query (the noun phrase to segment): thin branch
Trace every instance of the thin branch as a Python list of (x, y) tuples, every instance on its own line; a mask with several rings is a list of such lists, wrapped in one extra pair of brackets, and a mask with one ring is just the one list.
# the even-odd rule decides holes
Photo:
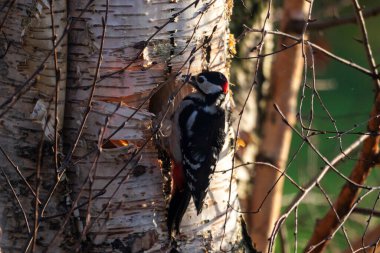
[[(43, 217), (43, 219), (50, 219), (62, 216), (69, 215), (74, 211), (88, 204), (90, 200), (96, 199), (98, 197), (105, 194), (106, 190), (111, 183), (115, 181), (118, 177), (127, 167), (133, 159), (135, 159), (142, 149), (148, 142), (159, 130), (163, 119), (157, 124), (157, 125), (154, 129), (153, 134), (147, 138), (148, 141), (143, 144), (138, 151), (132, 155), (131, 159), (126, 162), (126, 165), (117, 172), (102, 189), (89, 200), (77, 206), (72, 208), (69, 212), (61, 213), (53, 215), (47, 217)], [(121, 125), (117, 127), (115, 131), (113, 132), (103, 141), (102, 146), (109, 142), (112, 137), (126, 125), (126, 124), (142, 107), (163, 85), (167, 84), (171, 80), (168, 80), (163, 82), (154, 89), (149, 95), (134, 111)], [(202, 48), (206, 42), (193, 49), (188, 57), (184, 62), (175, 75), (176, 76), (180, 75), (181, 71), (187, 64), (191, 65), (194, 59), (194, 54)], [(187, 74), (183, 84), (175, 93), (175, 95), (170, 98), (168, 102), (170, 105), (174, 100), (174, 98), (188, 81), (191, 76), (188, 69), (188, 74)], [(61, 173), (60, 172), (59, 180), (61, 179), (70, 161), (66, 159), (60, 169)], [(81, 157), (72, 163), (75, 164), (92, 154), (99, 149), (95, 148), (96, 149), (91, 150)], [(59, 182), (57, 182), (50, 191), (50, 197), (55, 190)], [(214, 28), (209, 37), (210, 40), (215, 32)]]
[[(363, 184), (367, 178), (372, 168), (376, 163), (376, 158), (379, 154), (379, 150), (380, 136), (369, 136), (364, 142), (359, 159), (355, 165), (346, 183), (342, 189), (334, 205), (335, 208), (340, 217), (344, 217), (345, 220), (353, 210), (351, 209), (355, 206), (354, 202), (358, 195), (362, 187), (353, 187), (352, 182), (356, 184)], [(371, 68), (376, 89), (375, 100), (371, 113), (371, 119), (368, 123), (368, 131), (373, 132), (378, 132), (380, 124), (380, 119), (376, 116), (380, 114), (380, 97), (379, 88), (380, 82), (375, 62), (373, 58), (371, 48), (368, 41), (368, 35), (365, 26), (363, 15), (357, 0), (353, 0), (354, 5), (358, 20), (359, 25), (362, 32), (364, 46), (366, 50), (368, 61)], [(305, 250), (312, 249), (320, 253), (326, 246), (327, 240), (323, 239), (334, 235), (334, 229), (343, 225), (336, 218), (333, 211), (330, 209), (329, 211), (320, 222), (324, 226), (316, 226), (313, 234)], [(369, 192), (377, 188), (371, 186)]]
[[(304, 191), (298, 194), (284, 212), (284, 214), (277, 220), (276, 225), (272, 231), (272, 235), (271, 235), (270, 239), (273, 243), (277, 232), (289, 215), (297, 208), (302, 201), (312, 190), (324, 177), (330, 169), (330, 165), (326, 165), (318, 175), (307, 183)], [(361, 145), (369, 136), (361, 136), (358, 140), (353, 143), (347, 148), (344, 151), (344, 154), (341, 154), (334, 158), (330, 163), (331, 165), (335, 165), (342, 161), (345, 157), (345, 154), (349, 154)]]
[[(96, 85), (98, 78), (102, 61), (103, 48), (107, 25), (108, 15), (108, 11), (109, 5), (107, 0), (106, 7), (105, 15), (102, 19), (102, 32), (100, 46), (99, 51), (96, 68), (95, 70), (94, 77), (89, 97), (87, 101), (86, 111), (83, 117), (83, 119), (77, 132), (77, 134), (74, 140), (74, 144), (70, 149), (67, 156), (70, 157), (67, 159), (71, 160), (72, 155), (74, 152), (79, 140), (87, 120), (92, 107), (92, 101), (95, 91)], [(68, 220), (69, 215), (67, 215), (64, 224), (61, 228), (54, 236), (49, 245), (50, 247), (56, 238), (57, 238), (58, 234), (62, 232)], [(95, 161), (97, 161), (98, 157), (99, 156), (95, 156), (97, 157)], [(79, 193), (77, 198), (79, 198), (80, 194)], [(48, 246), (46, 250), (50, 249), (49, 248)], [(72, 212), (73, 208), (71, 208)], [(59, 180), (59, 175), (58, 178)]]
[[(60, 38), (57, 40), (55, 45), (52, 50), (50, 50), (37, 68), (23, 84), (19, 86), (13, 94), (7, 99), (2, 103), (0, 105), (0, 110), (4, 110), (0, 113), (0, 119), (7, 113), (23, 94), (27, 92), (35, 82), (35, 79), (38, 75), (45, 67), (46, 62), (47, 62), (50, 57), (54, 52), (54, 50), (58, 47), (65, 37), (68, 32), (70, 31), (72, 26), (75, 21), (71, 17), (68, 21)], [(82, 16), (87, 10), (90, 5), (95, 1), (93, 0), (89, 0), (89, 1), (78, 16), (78, 18)]]
[[(34, 226), (31, 244), (31, 251), (32, 253), (36, 252), (38, 231), (40, 223), (39, 216), (40, 218), (39, 198), (40, 190), (42, 183), (41, 171), (43, 159), (43, 151), (45, 135), (45, 133), (44, 135), (45, 129), (43, 130), (41, 134), (37, 156), (36, 174), (35, 178), (36, 190), (36, 194), (34, 206)], [(49, 119), (49, 117), (47, 117), (44, 126), (47, 127)]]
[[(94, 171), (97, 166), (97, 162), (100, 156), (101, 148), (100, 146), (102, 142), (98, 142), (98, 151), (95, 155), (94, 162), (92, 162), (92, 165), (89, 171), (87, 176), (80, 187), (79, 186), (79, 191), (77, 195), (72, 203), (69, 211), (64, 213), (47, 217), (43, 217), (43, 220), (48, 219), (54, 218), (62, 216), (65, 216), (64, 221), (60, 224), (60, 228), (55, 234), (47, 247), (46, 246), (45, 252), (48, 252), (53, 243), (57, 238), (64, 230), (74, 211), (77, 210), (83, 206), (88, 205), (90, 205), (91, 201), (101, 195), (97, 194), (93, 196), (90, 195), (87, 202), (83, 203), (82, 204), (78, 206), (78, 202), (84, 190), (85, 186), (87, 182), (92, 180), (91, 178), (95, 173)], [(103, 137), (105, 130), (109, 122), (109, 118), (117, 111), (119, 107), (117, 107), (111, 115), (106, 117), (106, 121), (104, 127), (102, 127), (103, 131), (102, 129), (100, 136)], [(103, 194), (106, 193), (103, 191), (99, 191)], [(81, 232), (79, 229), (77, 231)]]
[(365, 229), (365, 230), (362, 237), (362, 245), (364, 248), (364, 243), (366, 235), (368, 231), (368, 229), (374, 213), (374, 209), (376, 208), (376, 205), (378, 201), (380, 198), (380, 192), (379, 192), (377, 197), (374, 203), (372, 208), (372, 212), (369, 214), (369, 218), (367, 219), (367, 223)]
[[(354, 186), (357, 188), (368, 189), (366, 190), (373, 189), (380, 189), (380, 186), (369, 186), (358, 183), (351, 179), (346, 176), (337, 169), (335, 167), (326, 157), (322, 155), (322, 154), (314, 145), (310, 140), (308, 137), (304, 137), (297, 129), (290, 124), (278, 106), (275, 104), (274, 106), (276, 110), (281, 116), (285, 124), (289, 126), (299, 137), (303, 139), (320, 158), (337, 174), (342, 178), (347, 181), (350, 187)], [(370, 159), (363, 159), (364, 162), (371, 163), (367, 161), (373, 161)], [(371, 135), (368, 139), (365, 140), (367, 140), (371, 139)]]
[(362, 36), (363, 44), (366, 50), (367, 58), (369, 64), (373, 74), (374, 80), (373, 79), (377, 92), (379, 92), (380, 86), (380, 80), (378, 71), (376, 67), (377, 66), (374, 58), (373, 55), (371, 47), (369, 43), (368, 33), (367, 31), (365, 22), (363, 14), (362, 8), (359, 3), (358, 0), (352, 0), (354, 7), (356, 15), (358, 21), (358, 25), (362, 33)]
[[(145, 41), (144, 41), (140, 50), (132, 61), (124, 67), (119, 70), (108, 73), (100, 77), (98, 81), (100, 82), (101, 81), (117, 74), (121, 74), (129, 68), (134, 62), (140, 58), (143, 53), (145, 49), (149, 44), (150, 41), (161, 31), (169, 24), (175, 22), (176, 18), (186, 11), (187, 10), (194, 5), (195, 7), (199, 2), (201, 0), (195, 0), (187, 6), (179, 11), (173, 14), (172, 15), (165, 23), (158, 27), (156, 27), (156, 31)], [(215, 0), (211, 2), (210, 1), (209, 6), (210, 6), (217, 0)]]
[[(13, 6), (16, 1), (17, 0), (12, 0), (12, 2), (11, 2), (9, 7), (8, 8), (7, 12), (6, 12), (2, 21), (0, 25), (0, 31), (2, 31), (3, 25), (4, 27), (5, 21), (6, 21), (11, 9), (12, 9)], [(8, 1), (6, 2), (5, 2), (1, 9), (1, 12), (4, 7), (5, 9), (6, 4), (10, 1)]]
[(250, 59), (254, 59), (263, 58), (274, 55), (289, 49), (292, 48), (297, 45), (301, 43), (300, 41), (297, 41), (289, 45), (284, 45), (283, 43), (283, 48), (280, 49), (269, 53), (263, 54), (261, 54), (254, 56), (243, 57), (233, 56), (232, 59), (246, 60)]
[[(31, 192), (34, 197), (37, 197), (35, 191), (31, 185), (29, 183), (22, 173), (19, 169), (19, 168), (11, 159), (6, 153), (2, 147), (0, 145), (0, 150), (3, 155), (4, 155), (7, 160), (12, 166), (13, 168), (25, 184), (27, 187)], [(38, 202), (41, 204), (41, 201)]]
[[(237, 148), (237, 140), (238, 140), (237, 136), (239, 136), (240, 126), (245, 109), (248, 101), (252, 93), (253, 89), (257, 84), (257, 74), (259, 70), (259, 66), (262, 58), (257, 58), (257, 59), (254, 71), (254, 77), (251, 85), (248, 92), (241, 111), (240, 110), (237, 126), (235, 133), (235, 139), (233, 145), (233, 151), (236, 152)], [(228, 197), (224, 221), (222, 238), (221, 240), (219, 249), (223, 252), (222, 247), (226, 232), (226, 228), (228, 217), (228, 209), (232, 206), (230, 203), (231, 199), (232, 187), (232, 183), (234, 174), (235, 160), (235, 154), (232, 158), (232, 169), (229, 182)], [(262, 28), (263, 32), (266, 28), (271, 12), (272, 4), (272, 0), (268, 1), (267, 13), (265, 18), (263, 22)], [(262, 32), (260, 40), (256, 48), (258, 55), (260, 55), (264, 45), (266, 33)]]
[[(263, 165), (272, 168), (277, 171), (280, 175), (280, 177), (284, 176), (297, 188), (301, 191), (304, 191), (304, 189), (295, 182), (295, 180), (290, 177), (290, 176), (286, 174), (286, 171), (283, 171), (279, 169), (279, 168), (272, 164), (267, 162), (262, 162), (259, 161), (255, 162), (248, 162), (235, 166), (234, 169), (245, 166), (250, 165)], [(231, 169), (225, 169), (227, 170), (223, 170), (215, 171), (215, 173), (223, 173), (233, 170)], [(248, 211), (247, 213), (249, 213)]]
[(75, 139), (74, 137), (74, 142), (66, 156), (65, 161), (70, 161), (78, 143), (81, 136), (86, 123), (90, 112), (92, 107), (92, 103), (95, 92), (97, 82), (99, 78), (100, 69), (102, 61), (103, 49), (104, 43), (107, 24), (108, 14), (108, 5), (107, 3), (105, 17), (102, 17), (102, 33), (100, 41), (100, 45), (98, 57), (93, 80), (91, 87), (89, 98), (88, 98), (86, 106), (86, 110), (82, 118), (82, 120), (78, 130), (77, 131)]
[[(363, 73), (374, 78), (378, 78), (378, 75), (374, 75), (373, 72), (357, 64), (338, 56), (323, 48), (307, 40), (304, 41), (307, 42), (315, 49), (337, 61), (342, 63), (357, 70), (358, 70)], [(292, 35), (283, 32), (277, 31), (265, 31), (266, 33), (276, 35), (283, 36), (292, 39), (296, 41), (302, 41), (302, 39)], [(258, 29), (251, 28), (244, 26), (251, 32), (259, 32), (259, 33), (263, 32), (262, 30)]]
[(18, 197), (16, 192), (4, 170), (2, 167), (0, 167), (3, 177), (6, 179), (7, 183), (13, 194), (23, 215), (27, 228), (29, 235), (31, 232), (31, 231), (27, 216), (25, 211)]
[[(153, 129), (151, 134), (139, 148), (128, 160), (125, 164), (103, 187), (100, 191), (101, 192), (105, 193), (107, 188), (119, 177), (121, 173), (127, 170), (127, 172), (125, 176), (122, 177), (117, 185), (116, 189), (114, 190), (109, 198), (109, 200), (98, 213), (94, 220), (92, 220), (88, 225), (87, 223), (82, 236), (84, 236), (88, 230), (89, 231), (93, 224), (97, 222), (100, 217), (107, 209), (110, 205), (112, 200), (119, 190), (123, 183), (129, 178), (130, 174), (135, 166), (141, 158), (141, 153), (145, 147), (151, 140), (159, 131), (162, 123), (167, 116), (173, 102), (173, 100), (169, 100), (166, 109), (163, 114), (162, 117), (154, 129)], [(190, 78), (189, 74), (188, 76), (181, 86), (175, 92), (174, 96), (175, 98), (178, 94), (187, 83)], [(78, 252), (80, 246), (79, 241), (75, 247)], [(190, 70), (190, 65), (189, 68)]]
[[(319, 183), (318, 182), (317, 187), (322, 193), (326, 199), (330, 207), (334, 212), (339, 223), (343, 223), (342, 222), (333, 204), (333, 203), (327, 193)], [(354, 250), (347, 234), (345, 227), (342, 224), (342, 230), (346, 240), (352, 252), (354, 251)]]
[[(379, 224), (374, 227), (371, 228), (366, 234), (363, 243), (363, 236), (356, 238), (353, 244), (353, 248), (356, 250), (353, 252), (358, 252), (365, 253), (374, 252), (378, 243), (380, 239), (380, 226)], [(351, 249), (347, 249), (342, 252), (346, 253), (352, 253)], [(355, 208), (353, 212), (356, 212), (354, 211), (358, 208)]]
[(372, 216), (380, 218), (380, 211), (372, 210), (374, 209), (360, 208), (356, 208), (353, 212), (357, 214), (366, 215), (372, 215)]
[[(140, 110), (159, 90), (169, 83), (173, 82), (173, 78), (177, 78), (182, 73), (182, 69), (189, 63), (191, 65), (194, 60), (195, 53), (202, 49), (212, 38), (216, 30), (216, 25), (208, 37), (208, 40), (205, 40), (202, 44), (197, 47), (195, 47), (191, 50), (190, 54), (175, 74), (168, 79), (158, 84), (147, 96), (142, 102), (139, 106), (137, 106), (128, 118), (124, 121), (108, 136), (104, 140), (102, 146), (103, 146), (109, 142), (113, 136), (114, 136), (122, 129), (126, 126), (126, 125)], [(74, 161), (73, 164), (76, 164), (84, 159), (90, 155), (98, 149), (94, 148), (79, 158)], [(61, 167), (59, 171), (63, 171), (71, 160), (66, 158)], [(174, 99), (174, 95), (168, 99), (172, 100)], [(189, 73), (187, 76), (190, 77)]]
[(294, 236), (295, 240), (294, 247), (294, 253), (297, 253), (298, 251), (298, 205), (295, 209), (295, 221)]
[[(347, 16), (349, 17), (333, 18), (328, 19), (324, 20), (320, 20), (322, 21), (317, 20), (309, 25), (309, 30), (316, 31), (320, 31), (326, 29), (327, 29), (341, 25), (349, 24), (353, 24), (357, 22), (357, 20), (356, 16)], [(380, 15), (380, 6), (372, 9), (362, 11), (364, 19), (365, 18), (374, 17)]]
[[(347, 210), (347, 214), (343, 217), (343, 219), (336, 227), (332, 227), (332, 231), (330, 235), (326, 237), (322, 237), (316, 244), (309, 244), (309, 246), (305, 249), (305, 253), (318, 252), (320, 252), (321, 248), (323, 249), (323, 248), (327, 243), (329, 241), (334, 237), (336, 233), (340, 230), (347, 220), (348, 219), (350, 215), (359, 203), (367, 196), (376, 190), (374, 187), (366, 192), (355, 201), (352, 206)], [(336, 210), (339, 211), (339, 209)]]
[(58, 140), (59, 136), (58, 131), (58, 121), (59, 123), (58, 114), (58, 108), (59, 88), (60, 74), (60, 70), (58, 64), (58, 58), (56, 44), (56, 40), (55, 27), (53, 5), (54, 0), (50, 0), (50, 12), (52, 31), (52, 43), (54, 52), (53, 53), (54, 58), (55, 80), (55, 94), (54, 115), (54, 121), (55, 119), (54, 128), (54, 156), (55, 166), (56, 180), (58, 180)]

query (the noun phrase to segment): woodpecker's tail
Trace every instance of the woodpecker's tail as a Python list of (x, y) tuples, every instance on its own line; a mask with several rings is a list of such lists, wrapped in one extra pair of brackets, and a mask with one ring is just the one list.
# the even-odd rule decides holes
[(180, 232), (180, 226), (183, 216), (185, 213), (190, 201), (191, 195), (190, 191), (186, 188), (182, 190), (177, 190), (173, 191), (170, 201), (168, 210), (167, 225), (168, 229), (169, 237), (171, 237), (173, 229), (175, 229), (175, 232), (178, 233)]

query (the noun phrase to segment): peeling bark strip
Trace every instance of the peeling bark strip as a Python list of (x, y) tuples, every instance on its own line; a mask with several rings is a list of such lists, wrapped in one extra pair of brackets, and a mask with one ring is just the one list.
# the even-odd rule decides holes
[[(181, 74), (198, 73), (205, 68), (225, 72), (227, 53), (228, 21), (225, 1), (218, 0), (210, 1), (117, 0), (103, 1), (93, 1), (88, 9), (84, 10), (87, 0), (79, 1), (69, 1), (70, 16), (75, 19), (69, 39), (69, 75), (64, 132), (64, 139), (68, 151), (74, 142), (85, 115), (89, 111), (87, 120), (72, 157), (75, 166), (69, 169), (69, 176), (73, 189), (71, 199), (75, 200), (80, 193), (78, 204), (80, 214), (75, 228), (68, 225), (66, 230), (76, 231), (80, 235), (66, 240), (75, 240), (74, 248), (94, 252), (165, 252), (170, 248), (166, 228), (166, 204), (162, 186), (162, 177), (155, 148), (152, 142), (152, 131), (157, 129), (156, 122), (162, 122), (164, 114), (169, 120), (170, 112), (166, 114), (169, 98), (180, 84)], [(205, 249), (218, 251), (223, 237), (223, 248), (229, 249), (237, 243), (237, 213), (229, 209), (227, 223), (224, 231), (224, 219), (227, 208), (229, 173), (216, 173), (201, 216), (196, 216), (193, 204), (183, 219), (183, 232), (186, 236), (178, 241), (178, 249), (183, 252), (201, 252)], [(231, 168), (231, 149), (225, 145), (223, 158), (219, 165), (220, 170)], [(150, 101), (151, 93), (160, 84), (167, 91)], [(233, 181), (231, 205), (237, 208), (236, 186)], [(93, 87), (94, 93), (90, 108), (86, 107)], [(206, 55), (202, 49), (206, 39), (208, 48)], [(100, 147), (104, 140), (112, 135), (111, 140)], [(86, 11), (81, 18), (76, 18), (82, 11)], [(80, 245), (79, 236), (87, 245)], [(53, 245), (60, 245), (61, 240), (56, 240)], [(100, 51), (101, 40), (105, 43)], [(98, 63), (99, 53), (102, 61)], [(107, 22), (103, 21), (107, 13)], [(98, 67), (99, 75), (95, 76)]]
[[(0, 244), (0, 251), (9, 252), (20, 252), (30, 246), (31, 236), (35, 231), (43, 231), (37, 239), (41, 246), (50, 240), (52, 235), (51, 231), (56, 230), (57, 218), (46, 222), (36, 221), (37, 226), (33, 227), (35, 215), (34, 205), (36, 193), (36, 172), (38, 156), (42, 156), (38, 197), (40, 205), (44, 202), (55, 180), (54, 148), (59, 146), (54, 144), (56, 131), (58, 135), (63, 125), (64, 102), (65, 96), (67, 47), (65, 38), (56, 48), (55, 54), (51, 55), (42, 67), (42, 61), (53, 51), (55, 37), (60, 37), (66, 24), (67, 16), (65, 0), (54, 0), (53, 10), (47, 1), (38, 1), (26, 0), (24, 1), (0, 1), (0, 6), (7, 6), (1, 9), (0, 18), (3, 23), (1, 29), (3, 33), (0, 37), (0, 55), (4, 55), (0, 60), (0, 104), (12, 97), (15, 91), (25, 83), (36, 71), (41, 70), (32, 82), (32, 87), (23, 93), (21, 97), (2, 117), (0, 121), (0, 145), (4, 153), (0, 153), (0, 166), (5, 174), (0, 177), (0, 229), (2, 233)], [(47, 215), (55, 214), (60, 207), (61, 197), (54, 195), (43, 214)], [(43, 138), (44, 148), (39, 155), (39, 149)], [(18, 198), (11, 191), (13, 186)], [(52, 31), (52, 24), (54, 24), (54, 37)], [(59, 71), (57, 74), (54, 61)], [(29, 235), (27, 222), (30, 226)], [(36, 214), (41, 215), (40, 209)], [(57, 195), (64, 196), (64, 192)], [(40, 249), (37, 245), (36, 252)], [(56, 93), (58, 98), (56, 102)], [(25, 212), (25, 218), (22, 213)]]

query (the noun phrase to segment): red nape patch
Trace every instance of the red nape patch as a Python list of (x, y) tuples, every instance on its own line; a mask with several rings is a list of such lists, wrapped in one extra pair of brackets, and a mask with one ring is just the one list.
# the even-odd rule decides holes
[(223, 85), (223, 91), (226, 95), (227, 94), (229, 86), (228, 82), (225, 82)]

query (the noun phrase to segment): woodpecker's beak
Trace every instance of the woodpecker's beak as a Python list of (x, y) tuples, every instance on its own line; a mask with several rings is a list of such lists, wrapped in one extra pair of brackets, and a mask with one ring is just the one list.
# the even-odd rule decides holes
[(196, 77), (195, 76), (191, 76), (189, 80), (189, 83), (193, 86), (197, 85), (196, 84)]
[(184, 75), (182, 75), (182, 79), (180, 79), (184, 82), (186, 82), (190, 84), (191, 86), (196, 87), (196, 76)]
[(197, 76), (183, 75), (182, 76), (182, 81), (187, 83), (189, 84), (198, 91), (202, 92), (202, 93), (204, 92), (200, 91), (200, 88), (199, 90), (198, 84), (196, 80)]
[(193, 86), (196, 90), (200, 91), (199, 90), (198, 84), (196, 80), (196, 76), (191, 76), (188, 82), (191, 86)]

